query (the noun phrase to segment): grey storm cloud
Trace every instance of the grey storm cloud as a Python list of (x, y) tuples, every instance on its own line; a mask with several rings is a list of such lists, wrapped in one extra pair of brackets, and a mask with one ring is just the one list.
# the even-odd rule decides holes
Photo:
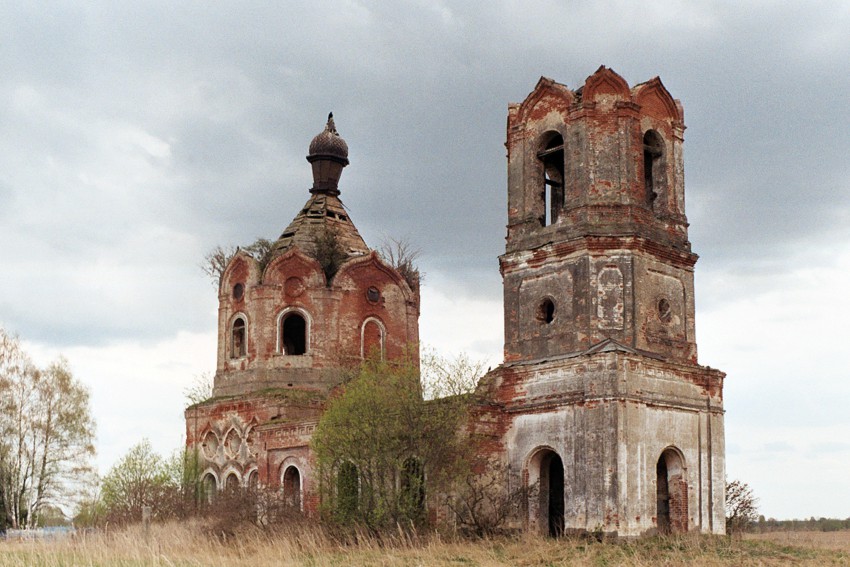
[[(208, 324), (211, 317), (190, 312), (198, 303), (182, 299), (211, 291), (196, 266), (215, 244), (246, 244), (259, 236), (275, 238), (305, 201), (310, 180), (305, 148), (331, 109), (351, 149), (351, 164), (342, 179), (342, 196), (367, 240), (375, 247), (384, 235), (405, 237), (423, 251), (423, 270), (444, 272), (462, 294), (500, 294), (496, 257), (502, 251), (505, 219), (505, 120), (507, 103), (521, 101), (542, 74), (577, 88), (601, 63), (612, 67), (633, 85), (659, 74), (673, 95), (683, 101), (686, 115), (686, 168), (692, 241), (709, 266), (781, 257), (786, 246), (847, 233), (849, 119), (846, 100), (850, 79), (846, 8), (813, 11), (762, 4), (741, 7), (734, 3), (494, 3), (380, 2), (194, 4), (64, 3), (49, 12), (25, 5), (3, 7), (7, 43), (2, 52), (0, 190), (7, 271), (0, 308), (5, 323), (26, 336), (73, 344), (124, 336), (156, 336)], [(121, 288), (135, 295), (125, 311), (101, 307), (104, 300), (121, 303)], [(175, 317), (153, 317), (150, 305), (164, 305)], [(70, 312), (57, 327), (56, 311)], [(83, 316), (85, 331), (74, 330)], [(48, 298), (61, 290), (62, 301)]]
[[(435, 0), (395, 2), (130, 2), (95, 0), (44, 5), (7, 2), (0, 9), (0, 210), (0, 324), (45, 352), (65, 352), (91, 386), (101, 431), (101, 457), (106, 464), (144, 433), (169, 444), (181, 429), (180, 380), (209, 368), (215, 346), (216, 292), (198, 266), (210, 248), (277, 237), (307, 199), (311, 178), (306, 149), (333, 110), (338, 129), (349, 145), (351, 163), (341, 179), (342, 198), (365, 240), (375, 248), (385, 236), (406, 238), (420, 251), (425, 274), (421, 328), (448, 342), (469, 338), (460, 348), (498, 355), (501, 286), (497, 258), (504, 248), (506, 193), (505, 127), (508, 103), (521, 102), (543, 75), (576, 89), (602, 64), (613, 69), (633, 85), (658, 75), (685, 109), (686, 206), (694, 250), (701, 257), (696, 269), (697, 333), (701, 359), (730, 373), (724, 389), (730, 478), (743, 471), (761, 496), (766, 515), (846, 515), (846, 446), (829, 441), (847, 437), (847, 364), (840, 356), (849, 308), (844, 280), (850, 265), (850, 6), (843, 1), (804, 3), (657, 0), (440, 2)], [(813, 448), (799, 464), (783, 457), (784, 446)]]

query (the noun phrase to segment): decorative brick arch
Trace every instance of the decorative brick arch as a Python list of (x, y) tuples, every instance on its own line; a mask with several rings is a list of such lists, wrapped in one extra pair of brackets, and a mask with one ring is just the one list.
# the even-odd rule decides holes
[(386, 349), (386, 328), (382, 321), (376, 317), (370, 316), (365, 319), (362, 324), (360, 329), (361, 349), (361, 358), (366, 358), (371, 355), (373, 351), (378, 352), (383, 361)]
[(224, 453), (227, 458), (235, 459), (239, 457), (242, 440), (241, 432), (235, 426), (231, 426), (224, 435), (221, 441)]
[(220, 436), (211, 428), (207, 428), (200, 436), (201, 441), (200, 445), (201, 451), (205, 458), (211, 461), (217, 457), (219, 448), (221, 444)]
[(286, 505), (299, 511), (303, 511), (303, 477), (301, 469), (291, 460), (287, 460), (281, 467), (280, 485)]
[(200, 476), (202, 489), (204, 493), (203, 496), (204, 500), (208, 503), (212, 501), (220, 487), (218, 475), (212, 468), (206, 468)]

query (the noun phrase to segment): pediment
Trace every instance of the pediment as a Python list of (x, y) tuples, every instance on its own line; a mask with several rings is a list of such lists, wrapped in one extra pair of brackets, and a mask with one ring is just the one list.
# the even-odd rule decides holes
[(636, 86), (634, 90), (634, 98), (636, 103), (640, 105), (643, 112), (648, 115), (659, 119), (666, 120), (683, 121), (681, 106), (675, 101), (661, 81), (659, 77), (655, 77), (649, 81)]

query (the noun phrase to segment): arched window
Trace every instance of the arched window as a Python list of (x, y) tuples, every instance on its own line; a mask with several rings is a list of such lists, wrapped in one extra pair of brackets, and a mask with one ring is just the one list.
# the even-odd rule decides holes
[(240, 480), (238, 476), (235, 472), (231, 472), (226, 478), (224, 487), (226, 491), (231, 492), (237, 491), (240, 487)]
[(202, 479), (203, 499), (208, 503), (214, 499), (217, 487), (217, 482), (215, 477), (213, 473), (209, 472), (204, 475)]
[(370, 317), (364, 321), (361, 327), (361, 357), (364, 358), (375, 356), (383, 361), (385, 348), (385, 330), (383, 324), (378, 319)]
[(537, 154), (538, 159), (542, 162), (543, 170), (543, 185), (540, 190), (543, 203), (544, 213), (540, 218), (541, 226), (548, 226), (556, 222), (563, 206), (565, 198), (564, 187), (564, 173), (565, 165), (564, 142), (563, 137), (559, 134), (555, 133)]
[(303, 355), (307, 353), (308, 349), (308, 322), (304, 314), (295, 310), (285, 312), (280, 316), (279, 325), (279, 345), (281, 354), (290, 355)]
[(655, 211), (657, 198), (662, 195), (662, 183), (664, 174), (663, 161), (663, 141), (658, 133), (653, 130), (649, 130), (644, 134), (643, 141), (645, 195), (647, 205)]
[(688, 531), (688, 512), (687, 489), (683, 459), (676, 448), (669, 447), (661, 454), (656, 467), (657, 526), (660, 533), (683, 533)]
[(254, 469), (249, 472), (247, 479), (247, 486), (249, 490), (256, 491), (259, 486), (259, 477), (257, 469)]
[(231, 330), (231, 358), (241, 358), (246, 356), (247, 350), (247, 326), (244, 317), (240, 315), (233, 320)]
[(350, 519), (355, 513), (358, 507), (359, 493), (359, 476), (357, 467), (352, 463), (346, 461), (340, 464), (337, 477), (337, 513), (344, 519)]
[(302, 505), (301, 492), (301, 476), (299, 471), (295, 466), (291, 465), (285, 468), (282, 480), (282, 486), (285, 504), (290, 507), (300, 510)]

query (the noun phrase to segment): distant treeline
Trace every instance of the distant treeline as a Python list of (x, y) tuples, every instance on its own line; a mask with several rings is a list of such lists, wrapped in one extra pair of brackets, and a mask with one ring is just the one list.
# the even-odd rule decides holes
[(812, 517), (808, 519), (777, 520), (774, 518), (766, 518), (762, 515), (758, 519), (751, 527), (755, 531), (761, 532), (780, 531), (821, 531), (825, 532), (845, 530), (850, 529), (850, 518), (843, 519), (825, 518), (818, 518)]

